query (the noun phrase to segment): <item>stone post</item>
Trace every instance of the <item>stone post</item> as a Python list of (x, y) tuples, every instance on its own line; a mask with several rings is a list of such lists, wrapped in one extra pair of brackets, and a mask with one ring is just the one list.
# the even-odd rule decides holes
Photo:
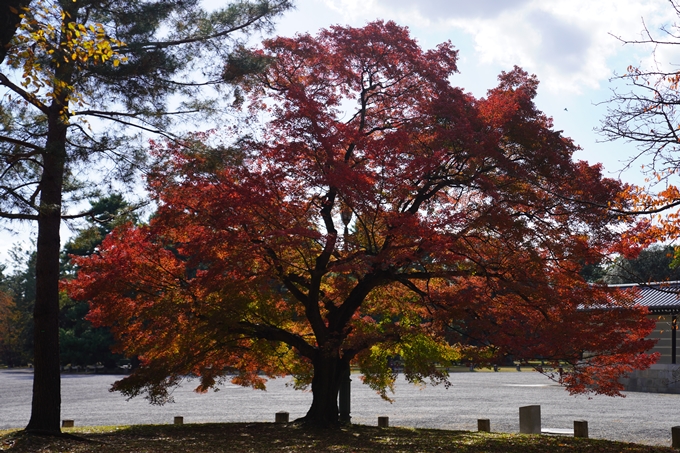
[(490, 432), (490, 419), (478, 419), (478, 431), (481, 432)]
[(523, 406), (519, 408), (519, 415), (520, 433), (525, 434), (541, 434), (541, 418), (540, 405)]
[(583, 438), (587, 438), (589, 437), (588, 432), (588, 422), (585, 420), (574, 420), (574, 437)]
[(280, 411), (282, 412), (277, 412), (275, 415), (275, 423), (288, 423), (289, 421), (289, 413), (284, 411)]
[(379, 416), (378, 419), (378, 427), (385, 428), (389, 427), (389, 417), (387, 416)]
[(672, 448), (679, 449), (680, 449), (680, 426), (675, 426), (671, 428), (672, 432)]
[(181, 416), (175, 416), (174, 419), (174, 424), (177, 425), (183, 425), (183, 417)]

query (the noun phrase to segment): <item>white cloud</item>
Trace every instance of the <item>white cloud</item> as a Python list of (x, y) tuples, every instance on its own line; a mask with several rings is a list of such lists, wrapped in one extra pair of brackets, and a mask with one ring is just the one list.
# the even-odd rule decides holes
[(675, 13), (665, 0), (512, 0), (500, 2), (493, 0), (421, 0), (417, 3), (410, 0), (325, 0), (326, 4), (347, 19), (393, 17), (403, 24), (418, 27), (445, 28), (461, 30), (473, 37), (477, 61), (509, 68), (516, 64), (539, 76), (543, 86), (553, 92), (580, 93), (587, 89), (596, 89), (615, 72), (623, 72), (626, 64), (638, 62), (630, 61), (618, 68), (618, 60), (611, 68), (612, 60), (622, 52), (636, 53), (640, 51), (624, 46), (611, 35), (632, 39), (639, 38), (643, 16), (649, 29), (656, 30), (661, 24), (672, 22)]
[[(390, 8), (406, 9), (416, 11), (423, 16), (436, 20), (444, 18), (493, 18), (505, 12), (515, 10), (532, 0), (478, 0), (474, 1), (466, 0), (431, 0), (415, 2), (411, 0), (390, 0), (389, 3)], [(385, 5), (388, 0), (382, 0)]]

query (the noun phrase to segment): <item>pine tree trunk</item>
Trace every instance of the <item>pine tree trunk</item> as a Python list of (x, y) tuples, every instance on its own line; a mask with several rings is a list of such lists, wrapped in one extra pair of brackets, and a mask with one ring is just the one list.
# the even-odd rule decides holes
[(22, 13), (21, 8), (28, 6), (31, 0), (4, 0), (0, 6), (0, 63), (5, 59), (10, 42), (16, 33), (17, 27), (21, 20), (19, 16)]
[(36, 261), (36, 298), (34, 310), (34, 374), (31, 417), (26, 429), (50, 432), (60, 432), (60, 407), (61, 403), (60, 382), (58, 317), (59, 313), (59, 267), (61, 208), (65, 158), (66, 125), (61, 124), (58, 113), (53, 110), (50, 120), (42, 178), (41, 177), (40, 208), (38, 219), (38, 235)]
[(306, 415), (302, 420), (306, 423), (318, 426), (327, 427), (339, 425), (338, 394), (341, 382), (348, 372), (349, 364), (344, 360), (337, 356), (331, 357), (321, 357), (313, 361), (314, 375), (312, 382), (312, 391), (313, 399), (312, 404)]

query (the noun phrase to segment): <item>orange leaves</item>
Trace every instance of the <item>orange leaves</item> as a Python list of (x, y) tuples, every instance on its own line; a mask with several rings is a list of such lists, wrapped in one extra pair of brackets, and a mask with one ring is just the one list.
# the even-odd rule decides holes
[[(622, 234), (622, 249), (631, 244), (633, 249), (638, 251), (656, 242), (676, 241), (680, 236), (680, 225), (677, 207), (680, 203), (680, 190), (677, 186), (667, 183), (664, 189), (655, 192), (648, 188), (636, 186), (626, 186), (619, 196), (620, 201), (619, 205), (630, 206), (631, 211), (640, 213), (646, 217), (638, 217), (635, 226)], [(657, 173), (657, 180), (666, 180), (675, 172), (668, 172), (664, 174)], [(621, 253), (625, 253), (620, 250), (616, 250)]]

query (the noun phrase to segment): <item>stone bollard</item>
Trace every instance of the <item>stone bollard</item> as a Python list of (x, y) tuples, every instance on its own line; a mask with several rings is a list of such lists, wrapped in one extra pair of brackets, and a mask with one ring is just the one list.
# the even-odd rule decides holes
[(574, 420), (574, 437), (583, 438), (587, 438), (589, 437), (588, 432), (588, 422), (585, 420)]
[(479, 419), (477, 420), (478, 424), (478, 431), (481, 432), (490, 432), (490, 419)]
[(277, 412), (275, 415), (275, 423), (288, 423), (289, 421), (289, 413), (284, 411), (280, 411), (282, 412)]
[(680, 426), (675, 426), (671, 428), (672, 432), (672, 448), (676, 449), (680, 449)]
[(177, 425), (183, 425), (183, 417), (181, 416), (175, 416), (174, 419), (174, 424)]
[(525, 434), (541, 434), (541, 418), (540, 405), (523, 406), (519, 408), (519, 415), (520, 433)]
[(67, 420), (62, 420), (62, 426), (63, 428), (67, 428), (74, 427), (74, 420), (70, 420), (66, 419)]
[(379, 416), (378, 419), (378, 427), (385, 428), (389, 427), (389, 417), (387, 416)]

